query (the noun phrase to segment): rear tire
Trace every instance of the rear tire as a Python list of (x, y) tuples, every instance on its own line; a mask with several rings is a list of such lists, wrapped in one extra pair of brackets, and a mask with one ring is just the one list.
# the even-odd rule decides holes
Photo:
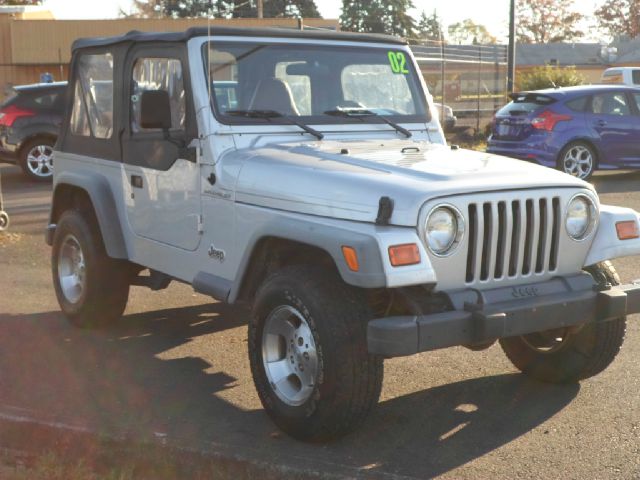
[(36, 138), (25, 143), (20, 152), (19, 164), (22, 170), (27, 177), (34, 181), (43, 182), (50, 182), (53, 177), (53, 148), (55, 140), (48, 138)]
[[(538, 380), (553, 383), (573, 383), (597, 375), (608, 367), (616, 357), (623, 343), (626, 329), (626, 316), (609, 321), (587, 324), (573, 332), (569, 329), (560, 329), (516, 337), (506, 338), (499, 340), (503, 350), (513, 365), (524, 373)], [(607, 261), (590, 267), (586, 269), (599, 284), (620, 285), (620, 280), (611, 262)]]
[(282, 430), (297, 439), (308, 441), (325, 441), (342, 436), (358, 427), (378, 400), (381, 390), (383, 374), (383, 358), (367, 353), (366, 327), (371, 315), (365, 299), (354, 289), (344, 284), (336, 274), (312, 266), (291, 266), (278, 271), (267, 279), (257, 293), (252, 320), (249, 326), (249, 357), (255, 385), (261, 401), (267, 413)]
[(73, 325), (83, 328), (88, 328), (107, 324), (120, 318), (126, 306), (129, 292), (129, 271), (125, 262), (110, 258), (105, 250), (97, 223), (92, 213), (70, 210), (63, 213), (58, 222), (53, 240), (52, 257), (52, 273), (55, 292), (62, 311)]
[(588, 143), (581, 141), (574, 141), (565, 146), (558, 157), (558, 169), (563, 172), (584, 180), (588, 180), (597, 168), (597, 154), (594, 148)]

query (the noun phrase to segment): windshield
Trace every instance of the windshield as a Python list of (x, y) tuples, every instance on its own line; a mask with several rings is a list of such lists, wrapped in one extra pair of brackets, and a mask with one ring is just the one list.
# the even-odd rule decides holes
[(218, 119), (229, 124), (280, 123), (284, 121), (275, 117), (237, 115), (237, 111), (271, 111), (290, 117), (297, 117), (304, 123), (356, 123), (363, 120), (349, 116), (329, 114), (338, 110), (362, 109), (388, 118), (396, 122), (428, 122), (430, 118), (419, 80), (408, 55), (400, 49), (387, 48), (295, 44), (279, 44), (215, 41), (204, 45), (203, 56), (210, 73), (212, 102)]

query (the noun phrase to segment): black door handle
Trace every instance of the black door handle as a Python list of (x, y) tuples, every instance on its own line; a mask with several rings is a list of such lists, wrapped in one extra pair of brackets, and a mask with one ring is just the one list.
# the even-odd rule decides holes
[(143, 188), (143, 180), (141, 176), (137, 175), (131, 175), (131, 183), (132, 187), (137, 188)]

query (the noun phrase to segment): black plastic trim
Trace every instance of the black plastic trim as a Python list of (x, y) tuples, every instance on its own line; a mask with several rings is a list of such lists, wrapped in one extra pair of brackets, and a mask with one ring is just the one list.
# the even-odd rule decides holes
[[(567, 291), (540, 296), (531, 295), (538, 289), (546, 291), (546, 285), (556, 287), (559, 279), (524, 287), (507, 287), (496, 289), (485, 297), (502, 299), (494, 303), (465, 303), (463, 308), (447, 312), (427, 315), (386, 317), (370, 321), (368, 325), (368, 348), (370, 353), (389, 357), (406, 356), (421, 352), (461, 345), (469, 345), (546, 330), (609, 320), (640, 312), (640, 283), (616, 286), (604, 291), (596, 291), (591, 287), (573, 291), (571, 287), (583, 284), (582, 278), (575, 277), (564, 280)], [(467, 291), (468, 297), (479, 297), (478, 291)], [(523, 296), (514, 299), (514, 294)]]
[(406, 40), (398, 37), (379, 34), (369, 34), (346, 32), (340, 32), (329, 30), (301, 30), (281, 28), (240, 28), (217, 26), (213, 25), (210, 29), (206, 27), (194, 27), (182, 32), (144, 32), (134, 31), (121, 36), (94, 38), (82, 38), (75, 40), (72, 46), (72, 50), (113, 45), (130, 42), (186, 42), (194, 37), (205, 36), (227, 36), (256, 37), (310, 39), (332, 40), (377, 43), (388, 43), (402, 45), (409, 44)]

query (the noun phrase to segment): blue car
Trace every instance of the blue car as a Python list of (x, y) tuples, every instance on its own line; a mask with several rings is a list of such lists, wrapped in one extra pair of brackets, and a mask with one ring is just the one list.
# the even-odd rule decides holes
[(509, 97), (513, 100), (497, 112), (492, 125), (492, 133), (488, 141), (488, 152), (534, 162), (560, 170), (583, 179), (589, 178), (596, 169), (640, 168), (640, 89), (621, 85), (591, 85), (515, 93)]

